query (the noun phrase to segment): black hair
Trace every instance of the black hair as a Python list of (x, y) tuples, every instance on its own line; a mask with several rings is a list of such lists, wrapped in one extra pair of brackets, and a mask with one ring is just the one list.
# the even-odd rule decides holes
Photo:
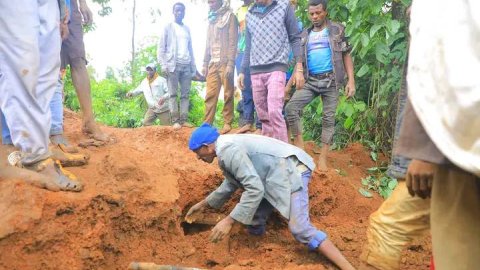
[(326, 12), (327, 8), (327, 0), (309, 0), (308, 2), (308, 6), (313, 6), (322, 5), (323, 8)]
[(180, 2), (178, 2), (174, 4), (172, 10), (174, 11), (176, 6), (181, 6), (185, 11), (186, 8), (184, 4)]

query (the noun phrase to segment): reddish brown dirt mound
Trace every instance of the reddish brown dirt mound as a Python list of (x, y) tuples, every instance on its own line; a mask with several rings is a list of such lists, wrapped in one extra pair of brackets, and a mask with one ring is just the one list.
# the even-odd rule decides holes
[[(268, 233), (263, 237), (254, 237), (247, 235), (241, 225), (233, 229), (230, 239), (216, 245), (208, 242), (209, 226), (182, 224), (182, 217), (191, 205), (202, 199), (222, 181), (222, 175), (217, 167), (198, 161), (185, 145), (191, 130), (186, 129), (176, 132), (167, 127), (151, 127), (135, 129), (105, 129), (117, 137), (118, 143), (99, 148), (90, 148), (85, 150), (91, 157), (89, 166), (70, 169), (85, 182), (85, 191), (78, 193), (52, 192), (36, 188), (20, 181), (0, 181), (0, 269), (126, 269), (131, 261), (141, 261), (219, 269), (335, 269), (319, 254), (309, 252), (290, 235), (285, 220), (274, 214), (268, 224)], [(366, 168), (374, 165), (369, 158), (367, 152), (359, 145), (354, 145), (342, 151), (332, 153), (330, 164), (332, 168), (326, 173), (315, 172), (310, 185), (310, 197), (311, 217), (314, 224), (325, 231), (354, 265), (358, 265), (369, 214), (378, 207), (383, 199), (377, 197), (370, 199), (362, 197), (357, 191)], [(408, 248), (403, 259), (402, 269), (427, 269), (430, 245), (424, 239)], [(67, 137), (77, 144), (81, 137), (78, 117), (68, 112), (66, 118)], [(226, 215), (238, 198), (238, 194), (220, 211)], [(5, 162), (7, 149), (0, 148), (0, 162)], [(307, 149), (315, 157), (314, 146), (310, 144)]]

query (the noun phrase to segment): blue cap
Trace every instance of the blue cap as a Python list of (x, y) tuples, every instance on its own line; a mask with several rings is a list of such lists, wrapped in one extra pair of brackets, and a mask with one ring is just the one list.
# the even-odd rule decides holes
[(212, 127), (209, 123), (204, 123), (193, 132), (190, 138), (189, 143), (189, 149), (193, 151), (197, 150), (199, 148), (204, 145), (214, 143), (220, 135), (216, 128)]

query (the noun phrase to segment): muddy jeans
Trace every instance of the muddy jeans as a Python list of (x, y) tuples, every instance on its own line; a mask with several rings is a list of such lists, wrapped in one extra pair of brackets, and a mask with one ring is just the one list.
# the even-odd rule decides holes
[(149, 108), (145, 114), (143, 122), (143, 126), (149, 126), (153, 125), (154, 121), (158, 118), (160, 121), (160, 125), (169, 125), (173, 124), (171, 122), (170, 112), (168, 111), (157, 113), (151, 109)]
[[(308, 170), (302, 173), (303, 188), (300, 190), (291, 194), (290, 217), (288, 225), (290, 231), (296, 240), (303, 244), (307, 245), (310, 250), (316, 250), (327, 237), (326, 233), (317, 229), (311, 224), (309, 216), (309, 202), (308, 187), (311, 177), (311, 171)], [(251, 234), (258, 235), (265, 233), (266, 222), (274, 207), (265, 199), (263, 199), (260, 204), (256, 212), (252, 221), (252, 225), (248, 225), (248, 230)]]
[[(190, 65), (185, 65), (177, 63), (174, 72), (168, 72), (167, 82), (170, 96), (169, 100), (169, 104), (172, 120), (173, 123), (177, 123), (182, 124), (186, 122), (188, 118), (189, 104), (189, 95), (191, 86), (192, 74)], [(178, 106), (177, 101), (177, 89), (180, 84), (180, 106)]]
[(223, 85), (224, 95), (224, 105), (223, 110), (224, 124), (231, 125), (233, 120), (234, 114), (234, 81), (233, 74), (228, 79), (225, 75), (226, 65), (222, 65), (217, 63), (211, 63), (208, 68), (208, 72), (206, 80), (207, 84), (207, 91), (205, 101), (206, 110), (205, 115), (205, 122), (212, 124), (215, 118), (216, 109), (220, 91)]
[(297, 90), (287, 104), (285, 108), (287, 123), (293, 137), (302, 133), (301, 117), (304, 107), (310, 103), (315, 98), (320, 95), (322, 99), (323, 105), (322, 128), (321, 142), (325, 144), (331, 144), (333, 140), (333, 136), (335, 127), (335, 114), (337, 106), (339, 93), (335, 86), (335, 82), (333, 77), (328, 77), (323, 79), (319, 79), (313, 76), (309, 76), (303, 89)]

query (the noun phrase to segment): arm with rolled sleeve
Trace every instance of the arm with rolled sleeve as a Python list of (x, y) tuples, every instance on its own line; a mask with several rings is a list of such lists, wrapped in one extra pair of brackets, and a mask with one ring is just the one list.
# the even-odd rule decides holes
[(238, 187), (235, 183), (228, 179), (224, 179), (224, 180), (221, 185), (206, 198), (206, 200), (209, 206), (213, 208), (218, 209), (222, 207), (225, 203), (232, 195), (238, 188)]
[(298, 26), (298, 23), (293, 6), (289, 5), (287, 9), (285, 20), (286, 30), (287, 28), (288, 39), (290, 43), (296, 63), (301, 63), (303, 60), (303, 54), (301, 40), (301, 31)]
[(230, 145), (223, 149), (220, 156), (220, 164), (235, 180), (244, 189), (239, 202), (232, 211), (230, 215), (233, 219), (244, 224), (250, 224), (257, 209), (264, 196), (264, 186), (256, 170), (246, 152), (242, 149), (233, 145)]

